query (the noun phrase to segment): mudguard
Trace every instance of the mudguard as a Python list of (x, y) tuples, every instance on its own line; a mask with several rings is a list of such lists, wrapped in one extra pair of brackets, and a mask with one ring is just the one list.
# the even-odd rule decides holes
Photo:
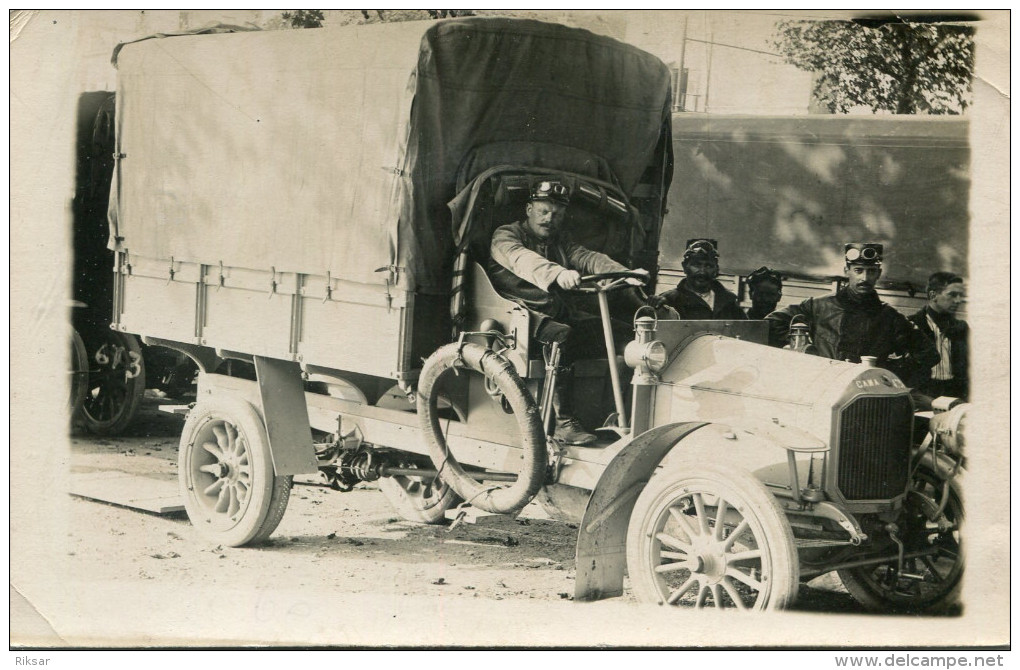
[(575, 601), (591, 601), (623, 595), (623, 578), (626, 565), (626, 536), (632, 510), (638, 496), (657, 466), (676, 443), (695, 431), (709, 424), (702, 422), (689, 422), (658, 427), (640, 435), (617, 455), (605, 469), (590, 497), (578, 533), (576, 552)]
[(265, 422), (275, 474), (281, 476), (300, 474), (313, 474), (319, 471), (314, 449), (300, 365), (296, 362), (255, 356), (254, 361), (258, 385), (262, 417)]
[(253, 360), (256, 368), (257, 381), (217, 374), (202, 373), (199, 378), (198, 404), (211, 395), (221, 395), (240, 398), (256, 408), (266, 428), (275, 476), (318, 473), (318, 463), (315, 455), (301, 370), (298, 363), (255, 356)]

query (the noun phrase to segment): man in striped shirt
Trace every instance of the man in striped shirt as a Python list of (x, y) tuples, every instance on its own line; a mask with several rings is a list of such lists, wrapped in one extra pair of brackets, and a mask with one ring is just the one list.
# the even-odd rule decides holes
[(928, 304), (909, 318), (935, 345), (940, 355), (940, 361), (931, 368), (926, 381), (918, 385), (917, 390), (930, 397), (949, 396), (966, 399), (969, 393), (968, 382), (968, 323), (956, 318), (956, 314), (965, 301), (965, 289), (962, 277), (947, 272), (935, 272), (929, 278), (927, 286)]

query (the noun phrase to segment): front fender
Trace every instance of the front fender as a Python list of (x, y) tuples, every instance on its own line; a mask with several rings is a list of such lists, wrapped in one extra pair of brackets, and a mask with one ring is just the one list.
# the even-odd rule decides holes
[(657, 466), (672, 448), (685, 437), (708, 424), (701, 422), (691, 422), (657, 427), (640, 435), (616, 455), (603, 472), (590, 497), (579, 529), (576, 550), (575, 601), (591, 601), (622, 595), (624, 570), (626, 566), (626, 538), (629, 521), (635, 501)]
[[(728, 422), (687, 422), (657, 427), (642, 434), (620, 451), (606, 467), (591, 494), (579, 529), (576, 550), (575, 601), (589, 601), (621, 595), (626, 564), (626, 536), (632, 510), (639, 495), (658, 466), (666, 467), (674, 457), (691, 457), (709, 462), (729, 462), (759, 476), (770, 467), (776, 470), (766, 479), (783, 484), (789, 479), (788, 451), (821, 452), (823, 443), (803, 432), (791, 427), (757, 424), (735, 420)], [(800, 474), (806, 477), (806, 465)]]

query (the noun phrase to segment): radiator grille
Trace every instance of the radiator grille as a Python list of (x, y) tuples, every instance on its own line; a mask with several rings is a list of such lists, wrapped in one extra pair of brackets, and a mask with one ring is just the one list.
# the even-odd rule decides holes
[(839, 447), (837, 482), (839, 489), (846, 500), (869, 500), (890, 499), (903, 493), (906, 487), (909, 467), (910, 443), (913, 416), (911, 404), (907, 396), (867, 396), (856, 399), (841, 410), (839, 418)]

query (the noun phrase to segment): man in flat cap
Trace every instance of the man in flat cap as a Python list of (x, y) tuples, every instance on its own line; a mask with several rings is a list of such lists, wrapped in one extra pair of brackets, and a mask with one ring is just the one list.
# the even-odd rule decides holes
[[(565, 293), (580, 286), (582, 275), (612, 272), (647, 272), (643, 270), (631, 270), (601, 253), (590, 250), (572, 241), (562, 229), (570, 197), (570, 187), (558, 181), (541, 181), (532, 188), (526, 208), (525, 220), (499, 227), (493, 235), (486, 269), (495, 289), (503, 296), (525, 307), (531, 314), (531, 336), (545, 345), (560, 344), (560, 366), (553, 394), (553, 406), (556, 416), (554, 436), (565, 444), (587, 446), (595, 443), (598, 438), (583, 427), (574, 414), (572, 399), (572, 362), (585, 358), (605, 358), (606, 348), (600, 316), (586, 310), (577, 296)], [(611, 307), (631, 315), (646, 301), (633, 289), (614, 294)], [(633, 338), (633, 326), (629, 317), (625, 320), (611, 319), (615, 342), (620, 348)], [(644, 285), (639, 279), (627, 279), (634, 287)]]
[[(882, 271), (882, 245), (874, 243), (853, 243), (844, 245), (845, 272), (848, 282), (833, 295), (810, 298), (768, 315), (771, 345), (781, 347), (787, 344), (792, 318), (799, 316), (808, 324), (810, 335), (818, 355), (837, 360), (859, 363), (862, 356), (874, 356), (879, 367), (890, 368), (897, 372), (914, 368), (929, 369), (938, 362), (939, 356), (931, 342), (899, 312), (878, 298), (876, 285)], [(902, 380), (909, 386), (917, 385), (916, 374), (913, 379)]]
[(775, 310), (782, 295), (783, 279), (780, 273), (765, 266), (762, 266), (750, 274), (746, 281), (752, 306), (747, 310), (748, 319), (761, 320)]
[(717, 279), (719, 272), (717, 244), (715, 240), (705, 239), (689, 239), (682, 261), (684, 275), (677, 287), (652, 298), (650, 302), (656, 306), (666, 305), (676, 310), (680, 319), (742, 320), (747, 318), (739, 306), (737, 297), (723, 286)]

